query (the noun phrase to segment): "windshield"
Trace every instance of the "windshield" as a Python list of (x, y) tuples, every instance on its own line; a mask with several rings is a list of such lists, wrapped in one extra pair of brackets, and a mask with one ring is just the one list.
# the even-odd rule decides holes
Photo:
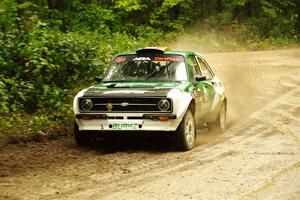
[(116, 57), (108, 70), (105, 75), (103, 82), (126, 81), (132, 82), (149, 81), (161, 81), (165, 82), (170, 81), (187, 81), (187, 73), (185, 64), (183, 56), (177, 55), (154, 55), (124, 55)]

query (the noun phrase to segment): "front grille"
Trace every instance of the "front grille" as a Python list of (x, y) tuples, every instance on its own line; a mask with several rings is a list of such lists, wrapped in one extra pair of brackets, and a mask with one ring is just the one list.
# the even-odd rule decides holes
[[(160, 113), (163, 111), (160, 111), (157, 105), (160, 99), (167, 99), (170, 103), (170, 108), (166, 111), (163, 112), (172, 112), (172, 103), (171, 99), (159, 97), (136, 98), (106, 98), (94, 97), (90, 97), (88, 98), (92, 100), (93, 104), (93, 108), (89, 111), (85, 111), (81, 110), (82, 112), (133, 112), (137, 113), (138, 112), (142, 113), (147, 112), (156, 112)], [(109, 104), (113, 105), (112, 106), (112, 110), (108, 110), (107, 106)], [(81, 101), (86, 98), (80, 98), (79, 101), (79, 105), (81, 105)]]

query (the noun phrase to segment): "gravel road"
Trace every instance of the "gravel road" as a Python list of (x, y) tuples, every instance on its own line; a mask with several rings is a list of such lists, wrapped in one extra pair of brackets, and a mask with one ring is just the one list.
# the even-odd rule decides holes
[(271, 51), (223, 53), (205, 54), (203, 55), (225, 83), (229, 105), (228, 111), (230, 128), (223, 134), (219, 135), (207, 132), (205, 128), (198, 131), (197, 146), (190, 152), (178, 152), (171, 147), (168, 139), (160, 137), (127, 137), (105, 141), (100, 141), (91, 148), (80, 148), (76, 146), (71, 136), (60, 137), (59, 139), (37, 143), (9, 144), (0, 147), (0, 199), (134, 199), (265, 199), (300, 199), (300, 49)]

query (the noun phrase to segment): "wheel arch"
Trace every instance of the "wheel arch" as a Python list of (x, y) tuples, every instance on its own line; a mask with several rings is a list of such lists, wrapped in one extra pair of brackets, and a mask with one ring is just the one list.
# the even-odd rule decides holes
[(223, 101), (225, 104), (225, 110), (227, 113), (227, 98), (225, 96)]
[(194, 97), (193, 99), (191, 99), (189, 106), (188, 106), (186, 111), (187, 113), (187, 110), (191, 110), (192, 113), (194, 117), (195, 115), (196, 109), (196, 105)]

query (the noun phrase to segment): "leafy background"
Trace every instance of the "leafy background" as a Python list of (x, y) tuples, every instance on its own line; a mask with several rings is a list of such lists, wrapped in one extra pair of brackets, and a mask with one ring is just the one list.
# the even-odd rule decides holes
[(54, 128), (72, 122), (72, 114), (71, 105), (73, 96), (81, 89), (92, 83), (91, 77), (102, 74), (115, 54), (146, 46), (153, 46), (161, 44), (169, 44), (181, 35), (193, 34), (196, 39), (210, 45), (210, 51), (244, 50), (253, 50), (278, 47), (299, 45), (300, 37), (300, 0), (294, 0), (202, 0), (79, 0), (0, 0), (0, 7), (0, 135), (47, 134)]

